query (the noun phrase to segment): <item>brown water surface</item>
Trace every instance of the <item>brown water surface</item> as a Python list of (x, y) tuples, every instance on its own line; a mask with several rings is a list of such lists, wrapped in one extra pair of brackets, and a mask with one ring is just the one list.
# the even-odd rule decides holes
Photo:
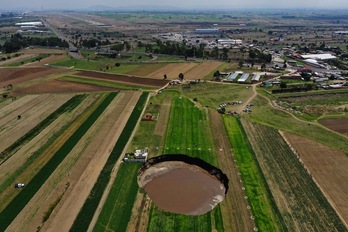
[[(176, 164), (176, 166), (158, 167), (153, 168), (151, 167), (144, 172), (151, 172), (151, 180), (146, 183), (144, 187), (149, 196), (154, 202), (156, 206), (165, 211), (190, 215), (198, 215), (203, 214), (211, 210), (220, 202), (224, 199), (225, 193), (224, 185), (216, 178), (203, 169), (197, 166), (185, 164), (186, 165), (180, 165), (176, 162), (168, 162), (172, 164)], [(153, 173), (157, 173), (159, 175), (153, 175)]]

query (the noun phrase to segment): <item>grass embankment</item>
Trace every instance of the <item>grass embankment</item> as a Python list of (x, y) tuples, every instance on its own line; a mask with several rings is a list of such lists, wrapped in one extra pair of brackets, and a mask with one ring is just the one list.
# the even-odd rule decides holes
[(277, 130), (270, 127), (247, 121), (243, 121), (243, 125), (246, 129), (248, 136), (255, 151), (255, 154), (258, 160), (279, 208), (287, 228), (291, 231), (346, 231), (344, 226), (338, 216), (316, 184), (287, 144)]
[(87, 131), (91, 127), (95, 121), (115, 97), (117, 93), (109, 93), (101, 103), (92, 113), (87, 119), (74, 133), (60, 148), (54, 155), (40, 170), (31, 180), (21, 191), (6, 207), (0, 214), (0, 231), (4, 231), (10, 224), (30, 200), (36, 193), (63, 160), (69, 153)]
[[(28, 142), (37, 135), (49, 125), (63, 113), (67, 112), (71, 112), (76, 106), (80, 104), (82, 100), (87, 96), (85, 95), (76, 95), (69, 100), (60, 107), (54, 112), (52, 113), (32, 129), (16, 141), (9, 147), (4, 150), (4, 151), (0, 153), (0, 165), (6, 161), (9, 158), (17, 151)], [(0, 186), (0, 190), (1, 192), (1, 188)]]
[(273, 202), (273, 198), (269, 191), (268, 187), (262, 172), (251, 148), (244, 131), (238, 119), (224, 114), (224, 122), (233, 150), (234, 157), (238, 166), (245, 189), (255, 220), (257, 226), (260, 231), (282, 231), (282, 226), (279, 220), (283, 220), (276, 214), (278, 210)]
[(117, 170), (117, 175), (106, 201), (98, 218), (98, 220), (93, 230), (97, 232), (102, 231), (126, 231), (127, 226), (132, 212), (132, 208), (135, 200), (138, 189), (137, 180), (137, 174), (139, 169), (141, 165), (140, 163), (122, 163), (118, 171)]
[[(214, 152), (214, 146), (206, 112), (197, 107), (185, 97), (181, 99), (177, 96), (173, 99), (165, 141), (165, 145), (163, 149), (163, 154), (186, 154), (191, 156), (200, 158), (213, 165), (217, 166), (217, 161)], [(219, 231), (224, 231), (223, 222), (219, 205), (212, 211), (200, 216), (188, 216), (164, 212), (152, 205), (149, 214), (148, 232), (159, 231), (211, 231), (216, 228)]]
[[(118, 61), (119, 60), (111, 59), (87, 60), (80, 60), (72, 58), (67, 58), (62, 60), (61, 60), (54, 63), (52, 65), (68, 67), (73, 67), (77, 69), (89, 70), (98, 71), (102, 71), (114, 73), (126, 73), (136, 68), (140, 65), (139, 63), (133, 64), (123, 64)], [(115, 63), (120, 63), (120, 66), (118, 67), (115, 66)]]
[[(105, 189), (110, 179), (110, 175), (115, 164), (119, 158), (132, 133), (142, 111), (149, 93), (143, 93), (137, 103), (123, 130), (110, 155), (89, 195), (69, 231), (87, 231), (87, 230), (104, 192)], [(136, 191), (130, 191), (127, 200), (132, 203), (127, 203), (129, 207), (129, 211), (125, 211), (123, 217), (128, 219), (127, 221), (122, 223), (127, 223), (130, 217), (133, 202), (134, 202)], [(128, 184), (128, 186), (131, 182), (122, 183), (122, 185)], [(119, 184), (118, 182), (115, 182), (114, 185)], [(113, 191), (121, 190), (118, 188)]]
[(9, 67), (17, 67), (25, 64), (34, 62), (38, 61), (42, 61), (41, 60), (50, 56), (49, 54), (40, 54), (34, 57), (30, 58), (15, 62), (12, 63), (7, 65)]
[(152, 90), (155, 88), (152, 88), (144, 86), (129, 85), (115, 82), (111, 81), (103, 80), (98, 80), (90, 78), (86, 78), (73, 76), (62, 76), (64, 77), (60, 77), (59, 80), (67, 81), (71, 82), (87, 84), (101, 86), (105, 87), (109, 87), (117, 89), (136, 90), (142, 89), (145, 90)]

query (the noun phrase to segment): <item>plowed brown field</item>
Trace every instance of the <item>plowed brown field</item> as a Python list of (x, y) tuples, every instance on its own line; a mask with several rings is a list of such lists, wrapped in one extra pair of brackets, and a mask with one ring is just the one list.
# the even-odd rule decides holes
[(158, 88), (165, 86), (169, 81), (165, 80), (161, 80), (148, 78), (144, 78), (131, 76), (126, 76), (114, 74), (101, 73), (97, 72), (87, 71), (81, 71), (75, 74), (75, 75), (83, 77), (89, 77), (97, 79), (108, 80), (129, 84), (136, 85), (145, 86), (156, 87), (160, 87)]
[(67, 70), (58, 69), (54, 69), (42, 67), (37, 67), (31, 68), (27, 67), (29, 68), (0, 68), (0, 87), (7, 86), (5, 85), (11, 84), (13, 85), (27, 81), (39, 78), (50, 75), (51, 74), (64, 72)]
[(288, 133), (284, 133), (284, 136), (294, 149), (312, 176), (319, 185), (331, 204), (336, 210), (347, 226), (348, 222), (348, 181), (348, 158), (345, 153), (309, 139)]
[(348, 118), (343, 118), (339, 119), (330, 119), (320, 120), (319, 122), (326, 127), (328, 127), (328, 128), (344, 135), (348, 136)]
[(13, 91), (13, 95), (37, 94), (50, 93), (68, 93), (89, 92), (97, 92), (112, 91), (116, 91), (117, 89), (109, 87), (106, 87), (89, 84), (79, 83), (70, 82), (59, 80), (53, 80), (51, 81), (50, 81), (31, 86), (26, 88), (20, 89)]

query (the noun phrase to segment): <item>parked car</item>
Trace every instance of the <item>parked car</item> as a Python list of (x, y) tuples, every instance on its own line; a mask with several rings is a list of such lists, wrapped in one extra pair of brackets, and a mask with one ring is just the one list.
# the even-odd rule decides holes
[(15, 186), (15, 188), (22, 188), (26, 185), (23, 183), (16, 183)]

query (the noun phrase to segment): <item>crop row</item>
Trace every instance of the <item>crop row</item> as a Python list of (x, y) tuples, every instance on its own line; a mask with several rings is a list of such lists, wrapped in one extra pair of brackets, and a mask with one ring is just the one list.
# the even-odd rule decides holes
[(82, 95), (76, 95), (70, 99), (47, 117), (37, 125), (16, 141), (10, 146), (3, 151), (0, 155), (0, 164), (4, 162), (14, 154), (19, 148), (27, 143), (53, 122), (55, 120), (63, 113), (65, 112), (69, 112), (74, 109), (77, 105), (79, 105), (81, 102), (86, 96), (85, 94), (80, 94)]
[[(107, 185), (110, 179), (110, 175), (115, 164), (119, 158), (134, 129), (137, 122), (144, 107), (148, 95), (145, 91), (140, 97), (120, 136), (113, 149), (97, 180), (84, 204), (76, 218), (70, 230), (71, 231), (87, 231), (87, 230), (95, 212), (101, 199)], [(131, 211), (129, 215), (130, 218)]]
[[(205, 112), (201, 110), (186, 98), (175, 97), (173, 100), (164, 146), (163, 153), (170, 154), (186, 154), (191, 156), (200, 158), (214, 165), (217, 165), (217, 161), (213, 154), (214, 146), (208, 120)], [(161, 231), (210, 231), (214, 228), (220, 231), (224, 230), (220, 207), (218, 206), (212, 211), (200, 216), (189, 216), (165, 212), (152, 205), (150, 211), (148, 227), (148, 232)]]
[(247, 196), (258, 228), (262, 231), (278, 231), (282, 228), (285, 229), (281, 220), (282, 220), (276, 212), (278, 211), (275, 205), (272, 201), (272, 195), (269, 193), (267, 184), (250, 145), (248, 141), (245, 133), (240, 123), (238, 118), (224, 115), (224, 122), (233, 150), (234, 158), (240, 173)]
[(312, 231), (347, 231), (335, 212), (323, 194), (314, 182), (305, 169), (281, 136), (278, 131), (272, 128), (258, 124), (254, 124), (246, 121), (244, 124), (250, 137), (254, 142), (252, 143), (255, 148), (255, 153), (259, 160), (263, 160), (261, 167), (265, 172), (267, 179), (272, 185), (271, 191), (277, 193), (277, 199), (282, 199), (284, 200), (276, 202), (285, 208), (282, 211), (282, 213), (286, 224), (289, 230)]
[(136, 196), (138, 190), (137, 179), (137, 174), (141, 164), (137, 163), (122, 163), (117, 173), (116, 178), (105, 203), (103, 207), (93, 231), (126, 231), (127, 226), (131, 215), (133, 206)]
[(30, 200), (36, 193), (54, 171), (57, 167), (64, 159), (87, 131), (115, 97), (117, 93), (109, 93), (105, 98), (89, 116), (84, 122), (74, 133), (59, 149), (53, 156), (39, 171), (31, 180), (27, 185), (6, 207), (0, 214), (0, 231), (4, 231), (10, 224)]

